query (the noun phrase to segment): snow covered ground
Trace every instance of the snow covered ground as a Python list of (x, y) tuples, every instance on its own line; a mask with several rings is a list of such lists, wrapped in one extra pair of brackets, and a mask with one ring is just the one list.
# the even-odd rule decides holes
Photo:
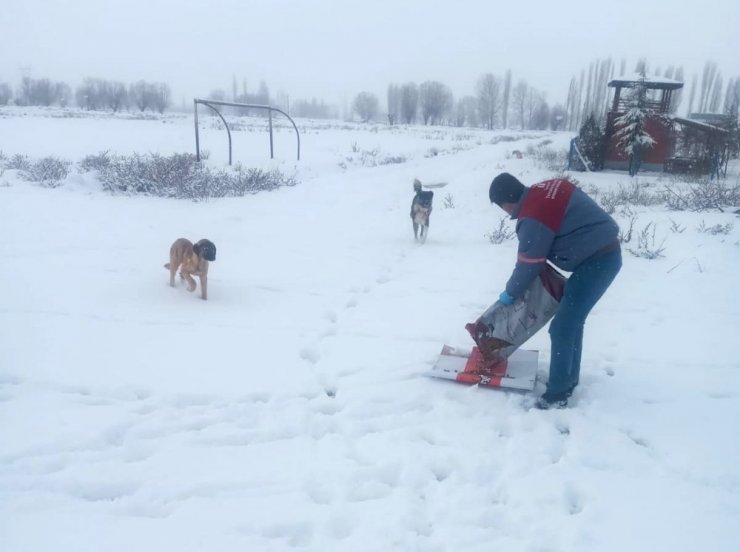
[[(517, 160), (510, 153), (547, 140), (563, 150), (571, 137), (565, 134), (367, 126), (302, 121), (302, 162), (296, 163), (293, 128), (280, 130), (273, 162), (261, 122), (235, 133), (235, 160), (296, 175), (300, 185), (250, 197), (193, 202), (105, 194), (92, 174), (71, 173), (61, 188), (49, 189), (22, 180), (14, 169), (0, 174), (0, 548), (3, 552), (215, 550), (398, 551), (734, 551), (740, 538), (740, 442), (736, 426), (740, 415), (740, 306), (733, 288), (740, 270), (740, 220), (730, 212), (669, 212), (663, 207), (635, 207), (615, 215), (624, 228), (637, 215), (636, 232), (652, 221), (665, 256), (651, 261), (625, 252), (623, 271), (587, 323), (581, 383), (568, 410), (545, 412), (523, 408), (524, 396), (425, 378), (443, 343), (470, 346), (464, 327), (496, 299), (514, 264), (516, 241), (493, 245), (484, 235), (496, 229), (503, 214), (487, 202), (488, 183), (504, 169), (531, 183), (553, 175), (529, 156)], [(75, 118), (18, 109), (0, 111), (0, 149), (5, 155), (58, 156), (75, 162), (96, 152), (193, 152), (193, 128), (190, 116), (137, 121), (121, 117)], [(168, 285), (164, 264), (172, 241), (180, 237), (214, 240), (219, 253), (209, 273), (209, 301)], [(422, 247), (414, 243), (408, 213), (413, 178), (450, 184), (436, 191), (429, 239)], [(226, 135), (202, 115), (204, 146), (214, 167), (226, 160)], [(575, 174), (582, 186), (603, 192), (631, 184), (624, 173)], [(526, 345), (540, 351), (540, 380), (546, 379), (550, 340), (543, 330)], [(666, 180), (641, 174), (638, 181), (657, 188)], [(729, 233), (715, 235), (700, 229), (730, 224)], [(405, 162), (377, 163), (395, 155)]]

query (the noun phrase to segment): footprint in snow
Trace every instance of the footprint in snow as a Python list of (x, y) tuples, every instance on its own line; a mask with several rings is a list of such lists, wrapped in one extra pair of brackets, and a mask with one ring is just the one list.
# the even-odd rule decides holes
[(308, 346), (301, 349), (299, 354), (300, 358), (312, 364), (318, 363), (321, 358), (321, 354), (317, 347), (312, 346)]

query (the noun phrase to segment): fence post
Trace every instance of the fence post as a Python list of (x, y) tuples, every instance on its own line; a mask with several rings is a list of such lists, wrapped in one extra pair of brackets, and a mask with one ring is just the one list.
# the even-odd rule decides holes
[(273, 132), (272, 115), (272, 111), (270, 108), (268, 111), (269, 126), (270, 144), (270, 151), (271, 159), (275, 158), (274, 157), (273, 142)]
[(199, 134), (198, 111), (198, 100), (194, 98), (194, 119), (195, 127), (196, 149), (196, 158), (197, 162), (200, 162)]

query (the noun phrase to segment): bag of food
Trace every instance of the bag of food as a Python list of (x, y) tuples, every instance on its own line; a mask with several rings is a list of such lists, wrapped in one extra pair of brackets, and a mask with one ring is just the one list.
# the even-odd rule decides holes
[(529, 287), (522, 298), (509, 305), (505, 305), (497, 301), (485, 311), (477, 321), (466, 325), (467, 329), (487, 362), (497, 362), (508, 357), (546, 324), (555, 314), (563, 295), (566, 278), (547, 263), (545, 268)]

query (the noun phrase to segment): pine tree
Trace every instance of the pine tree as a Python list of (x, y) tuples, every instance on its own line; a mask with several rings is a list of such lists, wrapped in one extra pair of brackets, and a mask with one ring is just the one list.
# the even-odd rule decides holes
[(588, 163), (590, 170), (600, 170), (603, 166), (604, 142), (604, 134), (599, 125), (594, 114), (590, 114), (580, 129), (577, 143), (581, 153)]
[(616, 119), (616, 123), (619, 128), (616, 134), (618, 140), (617, 144), (627, 156), (629, 160), (629, 175), (634, 176), (639, 171), (642, 155), (645, 150), (653, 147), (655, 141), (645, 129), (648, 114), (647, 103), (646, 73), (643, 67), (641, 75), (626, 99), (626, 112)]

